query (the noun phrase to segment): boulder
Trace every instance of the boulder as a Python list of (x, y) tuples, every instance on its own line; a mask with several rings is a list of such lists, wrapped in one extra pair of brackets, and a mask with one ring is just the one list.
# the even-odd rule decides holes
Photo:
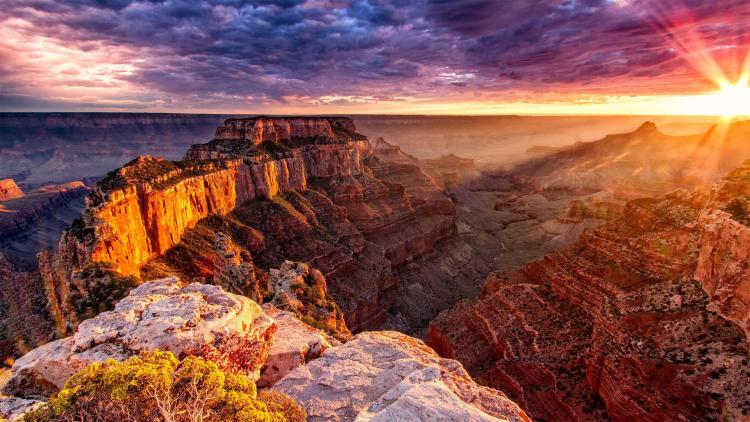
[(259, 378), (261, 368), (265, 362), (271, 337), (277, 328), (275, 322), (265, 314), (259, 305), (247, 298), (226, 292), (218, 286), (193, 283), (183, 287), (177, 278), (172, 277), (148, 282), (134, 289), (110, 311), (101, 313), (96, 317), (82, 322), (72, 336), (38, 347), (16, 361), (12, 368), (12, 375), (3, 387), (3, 393), (21, 396), (46, 396), (60, 388), (71, 375), (91, 363), (108, 359), (123, 360), (142, 351), (167, 350), (178, 356), (193, 354), (206, 356), (228, 369), (244, 373), (255, 379)]
[(501, 392), (477, 385), (457, 361), (441, 358), (421, 341), (399, 332), (363, 332), (346, 344), (326, 350), (319, 358), (292, 371), (276, 384), (273, 389), (292, 396), (306, 408), (309, 421), (339, 421), (346, 420), (369, 421), (488, 421), (493, 420), (530, 421), (526, 414)]
[(257, 383), (258, 387), (267, 387), (272, 385), (296, 368), (318, 357), (326, 350), (341, 343), (331, 336), (322, 331), (318, 330), (299, 320), (294, 313), (278, 309), (273, 304), (265, 304), (263, 308), (266, 314), (276, 321), (278, 329), (271, 341), (267, 360)]

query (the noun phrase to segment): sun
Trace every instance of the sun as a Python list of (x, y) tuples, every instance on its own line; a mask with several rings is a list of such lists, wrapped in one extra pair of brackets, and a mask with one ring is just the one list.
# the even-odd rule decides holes
[(746, 116), (750, 115), (750, 86), (748, 83), (748, 77), (744, 77), (735, 84), (727, 83), (720, 83), (721, 89), (713, 95), (712, 103), (716, 108), (715, 113), (725, 118), (731, 118), (741, 116)]

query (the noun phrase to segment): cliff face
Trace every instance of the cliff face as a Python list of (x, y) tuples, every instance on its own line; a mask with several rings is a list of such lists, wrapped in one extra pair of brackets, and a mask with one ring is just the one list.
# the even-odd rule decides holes
[(4, 201), (21, 197), (23, 193), (19, 187), (18, 187), (13, 179), (2, 179), (0, 182), (0, 201)]
[[(150, 259), (161, 254), (179, 242), (184, 232), (195, 225), (200, 219), (212, 214), (226, 214), (241, 203), (259, 197), (269, 197), (284, 191), (306, 189), (306, 176), (302, 160), (291, 158), (275, 160), (249, 158), (247, 162), (235, 161), (188, 166), (170, 171), (146, 182), (139, 182), (127, 176), (132, 173), (137, 175), (151, 167), (163, 165), (165, 161), (148, 157), (141, 157), (118, 171), (118, 176), (126, 180), (126, 187), (108, 192), (98, 188), (96, 196), (84, 217), (85, 230), (93, 230), (96, 239), (88, 246), (91, 262), (110, 262), (114, 270), (124, 275), (139, 275), (139, 267)], [(65, 236), (76, 236), (75, 231)]]
[(716, 202), (723, 205), (722, 209), (710, 208), (703, 211), (699, 219), (701, 228), (700, 241), (700, 251), (695, 276), (701, 283), (710, 300), (709, 308), (738, 325), (744, 332), (746, 337), (750, 339), (750, 268), (747, 263), (750, 258), (750, 222), (747, 198), (750, 193), (750, 159), (743, 166), (730, 174), (713, 192)]
[[(449, 304), (476, 291), (487, 269), (473, 264), (470, 251), (457, 238), (453, 204), (417, 165), (384, 161), (371, 154), (368, 139), (356, 133), (351, 120), (322, 118), (278, 119), (259, 118), (227, 121), (226, 127), (244, 128), (244, 132), (190, 148), (184, 161), (174, 162), (143, 156), (104, 178), (97, 186), (83, 217), (62, 237), (57, 254), (40, 256), (40, 266), (58, 327), (63, 333), (76, 326), (79, 321), (111, 306), (99, 306), (116, 300), (134, 279), (179, 274), (185, 279), (198, 278), (217, 281), (216, 233), (225, 233), (241, 255), (252, 256), (260, 292), (268, 279), (266, 273), (286, 260), (302, 261), (320, 269), (327, 279), (331, 294), (344, 311), (347, 325), (353, 330), (385, 326), (408, 330), (418, 329)], [(279, 137), (255, 143), (255, 131), (267, 130), (270, 124)], [(106, 289), (107, 283), (123, 287)], [(427, 266), (416, 265), (422, 259)]]
[(254, 118), (240, 119), (227, 119), (223, 125), (218, 127), (216, 131), (215, 138), (219, 140), (247, 140), (257, 145), (265, 141), (276, 142), (298, 138), (337, 138), (337, 131), (344, 131), (352, 134), (356, 132), (356, 127), (351, 119), (342, 117), (273, 117), (259, 116)]
[(483, 296), (479, 300), (463, 302), (431, 322), (427, 341), (442, 355), (459, 359), (473, 375), (502, 390), (535, 417), (550, 420), (709, 420), (725, 418), (741, 420), (750, 414), (747, 347), (747, 227), (737, 222), (737, 208), (729, 204), (746, 194), (750, 179), (735, 176), (750, 168), (747, 163), (712, 191), (676, 192), (659, 199), (644, 199), (628, 202), (622, 217), (584, 235), (572, 245), (514, 272), (492, 275), (486, 282)]

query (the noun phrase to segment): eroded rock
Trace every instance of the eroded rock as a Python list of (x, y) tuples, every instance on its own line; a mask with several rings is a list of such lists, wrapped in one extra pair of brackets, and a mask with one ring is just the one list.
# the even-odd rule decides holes
[(457, 361), (441, 358), (421, 341), (397, 332), (364, 332), (344, 345), (326, 350), (319, 358), (294, 370), (272, 388), (293, 397), (305, 406), (310, 421), (376, 420), (380, 421), (401, 420), (409, 421), (462, 420), (487, 420), (531, 421), (524, 412), (501, 392), (477, 385)]
[(21, 396), (48, 395), (60, 388), (69, 377), (90, 363), (108, 359), (123, 360), (142, 351), (161, 350), (171, 351), (178, 356), (189, 354), (203, 355), (230, 369), (240, 371), (257, 380), (267, 356), (269, 341), (277, 327), (272, 319), (265, 315), (259, 305), (247, 298), (229, 293), (216, 286), (193, 283), (183, 287), (176, 277), (148, 282), (134, 289), (116, 305), (114, 309), (82, 322), (72, 336), (46, 344), (31, 351), (14, 363), (11, 377), (3, 387), (3, 393)]

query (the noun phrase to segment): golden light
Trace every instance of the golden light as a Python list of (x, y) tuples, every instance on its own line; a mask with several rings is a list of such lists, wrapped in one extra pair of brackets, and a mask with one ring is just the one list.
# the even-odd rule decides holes
[(714, 94), (712, 103), (716, 106), (715, 113), (725, 118), (733, 118), (733, 117), (750, 115), (750, 87), (748, 84), (748, 77), (744, 76), (739, 82), (732, 84), (725, 82), (720, 84), (721, 90)]

